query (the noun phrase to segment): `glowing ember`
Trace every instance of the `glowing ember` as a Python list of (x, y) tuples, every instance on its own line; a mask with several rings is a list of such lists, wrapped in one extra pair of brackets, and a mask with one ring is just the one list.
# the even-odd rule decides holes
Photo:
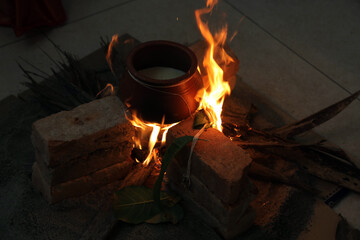
[[(139, 149), (143, 149), (142, 140), (148, 142), (148, 154), (146, 158), (143, 163), (146, 167), (154, 157), (156, 161), (156, 152), (154, 148), (157, 143), (160, 144), (160, 147), (164, 145), (166, 141), (166, 136), (169, 129), (178, 123), (168, 124), (148, 123), (138, 118), (136, 113), (133, 113), (130, 119), (128, 116), (128, 120), (132, 123), (132, 125), (136, 127), (136, 134), (134, 138), (135, 147)], [(158, 139), (160, 134), (162, 135), (161, 140)], [(162, 121), (164, 123), (164, 117)]]
[(210, 31), (207, 23), (201, 19), (202, 15), (210, 13), (219, 0), (207, 0), (206, 8), (196, 10), (195, 15), (198, 27), (202, 35), (208, 44), (209, 46), (204, 57), (203, 65), (207, 72), (209, 84), (209, 86), (204, 92), (200, 104), (199, 109), (204, 109), (213, 125), (213, 127), (222, 132), (221, 119), (221, 115), (223, 103), (226, 95), (229, 95), (231, 91), (229, 84), (223, 78), (223, 71), (214, 58), (215, 53), (225, 64), (227, 64), (234, 61), (226, 52), (223, 47), (227, 36), (227, 27), (226, 25), (218, 32), (213, 36)]

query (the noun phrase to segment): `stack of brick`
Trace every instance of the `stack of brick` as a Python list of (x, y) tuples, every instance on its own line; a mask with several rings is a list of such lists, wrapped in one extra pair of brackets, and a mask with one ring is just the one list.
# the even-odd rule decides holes
[[(190, 209), (196, 213), (209, 225), (214, 228), (226, 239), (232, 238), (248, 229), (252, 225), (255, 218), (255, 212), (249, 205), (258, 192), (247, 176), (247, 172), (252, 160), (247, 153), (216, 129), (208, 129), (199, 137), (207, 141), (200, 140), (196, 143), (191, 160), (191, 169), (190, 186), (188, 187), (183, 184), (183, 176), (185, 175), (190, 151), (190, 146), (186, 146), (175, 158), (168, 167), (167, 174), (171, 187), (182, 195)], [(192, 130), (192, 119), (188, 119), (169, 130), (167, 143), (170, 144), (175, 138), (187, 135), (194, 136), (199, 130)]]
[(134, 134), (134, 129), (124, 116), (124, 107), (120, 100), (115, 96), (111, 96), (84, 104), (69, 111), (64, 111), (39, 120), (33, 124), (32, 141), (35, 150), (36, 160), (33, 166), (33, 172), (32, 179), (34, 187), (40, 191), (49, 203), (54, 203), (64, 199), (79, 196), (119, 179), (125, 177), (132, 167), (133, 162), (130, 158), (132, 146), (132, 137)]

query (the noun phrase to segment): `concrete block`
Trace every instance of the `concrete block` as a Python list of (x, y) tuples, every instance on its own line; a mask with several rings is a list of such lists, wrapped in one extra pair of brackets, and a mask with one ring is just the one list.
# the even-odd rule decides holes
[(131, 124), (127, 120), (124, 113), (125, 108), (119, 99), (115, 95), (90, 102), (79, 106), (70, 111), (63, 111), (39, 120), (33, 124), (32, 141), (35, 148), (38, 154), (38, 161), (43, 161), (45, 165), (54, 168), (66, 162), (79, 157), (85, 156), (99, 149), (108, 149), (119, 143), (129, 142), (134, 134), (134, 129)]
[[(244, 184), (246, 182), (244, 176), (247, 176), (247, 172), (252, 160), (247, 153), (216, 129), (209, 128), (199, 137), (207, 141), (199, 140), (195, 146), (192, 158), (191, 173), (198, 179), (216, 196), (221, 199), (224, 203), (229, 204), (235, 203), (238, 200)], [(193, 119), (189, 118), (170, 129), (168, 133), (167, 144), (171, 144), (175, 138), (187, 135), (194, 136), (199, 130), (192, 130)], [(191, 146), (187, 146), (175, 157), (181, 167), (186, 168)]]

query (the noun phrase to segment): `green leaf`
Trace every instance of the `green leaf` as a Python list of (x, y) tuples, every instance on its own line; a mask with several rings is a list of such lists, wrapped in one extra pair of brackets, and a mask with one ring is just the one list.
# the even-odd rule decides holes
[(168, 147), (163, 157), (161, 168), (158, 178), (154, 186), (153, 195), (156, 205), (160, 208), (164, 207), (162, 205), (160, 193), (161, 185), (163, 180), (164, 174), (169, 164), (181, 149), (193, 140), (193, 136), (184, 136), (182, 137), (176, 138), (172, 144)]
[(199, 111), (195, 114), (195, 115), (193, 123), (193, 129), (200, 129), (206, 124), (210, 124), (210, 121), (207, 115), (203, 109)]
[[(122, 189), (114, 193), (114, 209), (116, 218), (125, 222), (129, 223), (138, 224), (152, 218), (158, 214), (162, 211), (154, 201), (153, 196), (153, 190), (149, 188), (142, 186), (130, 186)], [(161, 192), (159, 195), (159, 201), (163, 206), (172, 207), (179, 202), (180, 198)]]
[(165, 222), (171, 222), (174, 224), (176, 224), (183, 218), (184, 214), (182, 207), (178, 205), (174, 205), (173, 207), (165, 209), (161, 212), (153, 217), (147, 220), (146, 219), (146, 223), (150, 223), (155, 224)]
[(132, 186), (124, 188), (114, 193), (114, 205), (115, 215), (118, 219), (128, 223), (138, 224), (144, 222), (153, 223), (168, 222), (168, 221), (176, 223), (182, 219), (183, 215), (183, 210), (179, 205), (175, 205), (180, 201), (180, 198), (160, 191), (164, 175), (168, 166), (171, 161), (182, 148), (193, 140), (193, 136), (186, 136), (175, 139), (174, 141), (165, 152), (162, 162), (160, 173), (153, 190), (142, 186)]

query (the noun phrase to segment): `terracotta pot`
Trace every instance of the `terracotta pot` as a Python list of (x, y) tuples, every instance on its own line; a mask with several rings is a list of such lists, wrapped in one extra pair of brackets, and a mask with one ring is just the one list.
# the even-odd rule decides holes
[[(126, 65), (126, 73), (119, 86), (119, 96), (126, 106), (132, 111), (136, 111), (138, 116), (145, 121), (160, 123), (165, 115), (165, 123), (171, 123), (180, 121), (191, 115), (198, 108), (198, 103), (195, 99), (198, 90), (202, 89), (203, 85), (201, 77), (197, 69), (197, 59), (194, 53), (187, 47), (177, 43), (168, 41), (151, 41), (139, 45), (134, 48), (127, 58)], [(155, 67), (161, 67), (174, 68), (183, 71), (183, 75), (174, 78), (159, 80), (145, 75), (140, 71)]]

